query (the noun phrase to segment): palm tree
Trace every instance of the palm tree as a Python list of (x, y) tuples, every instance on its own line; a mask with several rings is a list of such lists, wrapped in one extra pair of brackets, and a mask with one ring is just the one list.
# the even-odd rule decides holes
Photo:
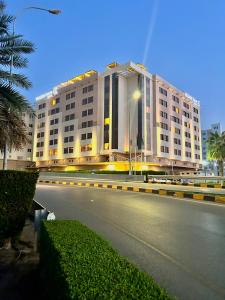
[(1, 135), (0, 144), (0, 149), (4, 149), (4, 146), (7, 144), (9, 150), (13, 149), (16, 150), (20, 150), (24, 147), (23, 146), (30, 142), (29, 136), (28, 133), (28, 129), (26, 125), (21, 116), (21, 112), (10, 105), (4, 105), (0, 104), (0, 137)]
[[(32, 109), (31, 108), (28, 102), (15, 88), (22, 88), (29, 89), (32, 85), (28, 78), (21, 74), (13, 72), (13, 69), (18, 69), (27, 67), (28, 61), (23, 55), (28, 54), (34, 51), (33, 43), (22, 39), (22, 35), (18, 35), (11, 33), (10, 28), (11, 24), (15, 21), (15, 17), (5, 14), (5, 5), (4, 1), (0, 1), (0, 104), (1, 126), (5, 130), (1, 130), (0, 136), (1, 141), (5, 141), (5, 145), (1, 144), (1, 150), (3, 150), (4, 156), (4, 164), (3, 168), (6, 170), (8, 145), (7, 142), (13, 139), (9, 138), (4, 138), (3, 134), (7, 132), (13, 133), (13, 132), (8, 129), (9, 121), (6, 117), (10, 117), (10, 114), (18, 114), (16, 120), (18, 121), (21, 112)], [(16, 134), (20, 133), (16, 129), (12, 137), (16, 140)], [(14, 147), (17, 143), (14, 144), (10, 142), (9, 146)], [(6, 113), (6, 109), (8, 109), (8, 116)], [(21, 134), (23, 135), (24, 131), (22, 130)]]
[(216, 160), (218, 165), (219, 171), (219, 175), (224, 176), (224, 169), (225, 151), (225, 133), (221, 134), (217, 133), (211, 133), (207, 141), (208, 151), (208, 159), (211, 160)]

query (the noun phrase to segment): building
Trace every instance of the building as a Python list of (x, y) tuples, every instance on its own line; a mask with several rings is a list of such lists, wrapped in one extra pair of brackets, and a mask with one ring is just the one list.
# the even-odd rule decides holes
[[(28, 129), (28, 133), (30, 137), (30, 143), (25, 146), (22, 150), (18, 151), (12, 149), (12, 150), (8, 152), (8, 169), (24, 169), (28, 167), (35, 165), (32, 161), (33, 157), (33, 140), (34, 120), (34, 115), (31, 113), (25, 113), (25, 111), (22, 115), (22, 118), (26, 125)], [(3, 166), (3, 155), (0, 151), (0, 168), (4, 167)]]
[(212, 124), (210, 128), (205, 130), (202, 130), (202, 154), (203, 164), (205, 172), (211, 174), (211, 173), (217, 175), (218, 173), (217, 162), (213, 161), (209, 161), (208, 158), (207, 140), (208, 140), (211, 133), (217, 133), (222, 134), (222, 127), (220, 123), (214, 123), (216, 124)]
[(101, 73), (91, 70), (57, 86), (51, 91), (41, 96), (36, 98), (36, 113), (37, 117), (35, 121), (33, 158), (38, 168), (71, 170), (86, 169), (129, 170), (130, 164), (133, 169), (178, 169), (198, 169), (201, 165), (201, 138), (200, 115), (200, 104), (194, 98), (179, 90), (157, 75), (151, 75), (143, 65), (131, 62), (121, 65), (114, 62), (108, 65), (106, 70)]

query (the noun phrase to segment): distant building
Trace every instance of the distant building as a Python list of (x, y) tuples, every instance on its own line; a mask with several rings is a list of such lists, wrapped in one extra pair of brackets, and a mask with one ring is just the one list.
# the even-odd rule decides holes
[(34, 133), (33, 158), (38, 168), (49, 169), (76, 170), (84, 169), (127, 170), (130, 151), (133, 161), (136, 154), (139, 158), (139, 164), (132, 163), (133, 168), (140, 165), (140, 156), (144, 170), (165, 168), (188, 169), (200, 169), (202, 160), (200, 113), (200, 103), (188, 94), (178, 89), (157, 75), (150, 74), (143, 65), (130, 62), (122, 65), (115, 63), (109, 64), (104, 72), (100, 73), (91, 70), (55, 87), (49, 92), (36, 98), (36, 115)]
[(217, 174), (217, 165), (215, 161), (208, 161), (208, 153), (207, 140), (208, 140), (211, 133), (217, 133), (221, 134), (222, 132), (222, 127), (220, 123), (214, 123), (216, 124), (212, 124), (210, 128), (205, 130), (202, 130), (202, 157), (203, 161), (204, 169), (208, 171), (209, 172), (213, 172), (216, 176)]
[[(23, 113), (22, 115), (22, 119), (23, 119), (28, 129), (28, 133), (30, 137), (30, 143), (25, 146), (22, 150), (18, 151), (12, 150), (8, 152), (8, 169), (23, 169), (29, 166), (31, 166), (32, 162), (33, 152), (33, 139), (34, 119), (34, 115), (30, 113)], [(3, 155), (0, 151), (0, 168), (2, 168), (3, 164)]]

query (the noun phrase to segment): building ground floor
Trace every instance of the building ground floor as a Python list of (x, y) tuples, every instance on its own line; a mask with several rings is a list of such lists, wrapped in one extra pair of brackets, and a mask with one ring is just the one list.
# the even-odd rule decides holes
[[(89, 157), (70, 158), (60, 159), (44, 160), (36, 162), (36, 168), (40, 170), (47, 171), (72, 171), (87, 170), (118, 171), (127, 171), (131, 168), (132, 171), (165, 171), (169, 174), (178, 174), (184, 170), (190, 170), (195, 171), (201, 169), (201, 165), (195, 163), (176, 160), (167, 159), (158, 157), (147, 156), (141, 155), (141, 153), (132, 154), (131, 157), (129, 155), (115, 153), (111, 155), (87, 156)], [(130, 164), (130, 157), (132, 162)]]

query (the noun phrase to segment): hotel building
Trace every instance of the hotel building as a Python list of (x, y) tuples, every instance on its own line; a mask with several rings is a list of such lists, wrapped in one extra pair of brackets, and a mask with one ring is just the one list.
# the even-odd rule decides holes
[(194, 98), (179, 90), (157, 75), (151, 75), (143, 65), (130, 62), (126, 64), (118, 64), (114, 62), (108, 65), (105, 71), (101, 73), (91, 70), (57, 86), (47, 93), (36, 98), (36, 113), (37, 117), (35, 121), (34, 136), (33, 158), (38, 168), (70, 170), (91, 169), (122, 170), (128, 170), (131, 161), (132, 169), (155, 170), (172, 168), (177, 171), (183, 169), (197, 169), (201, 167), (201, 139), (200, 116), (200, 104)]

